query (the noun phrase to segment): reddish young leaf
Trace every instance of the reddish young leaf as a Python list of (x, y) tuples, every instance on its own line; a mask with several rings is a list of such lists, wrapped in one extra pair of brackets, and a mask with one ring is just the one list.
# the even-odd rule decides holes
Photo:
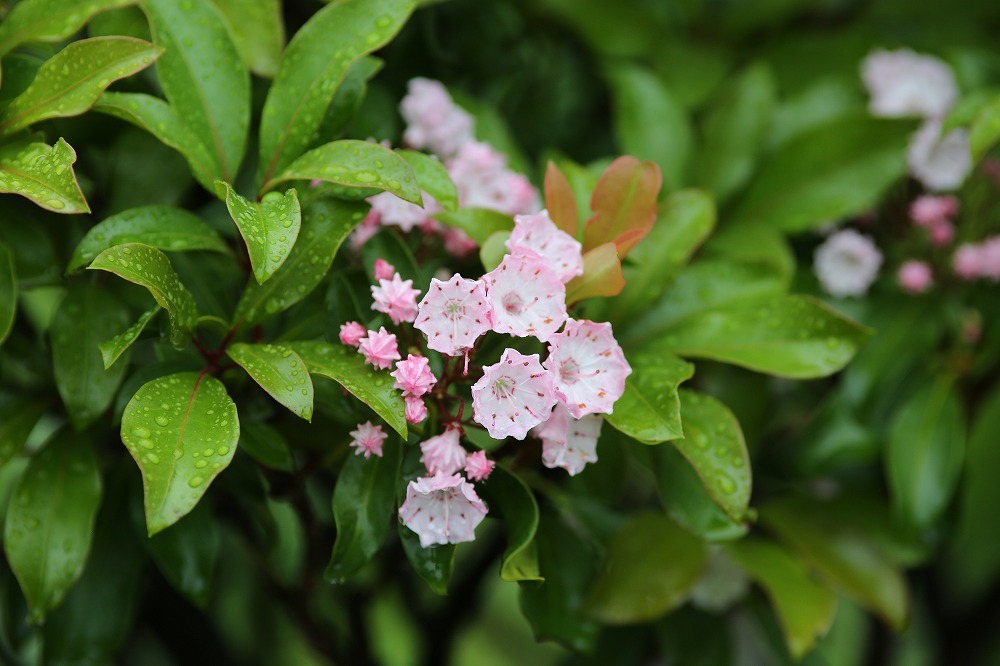
[(661, 169), (652, 161), (641, 162), (632, 156), (624, 156), (615, 160), (602, 175), (593, 194), (591, 204), (593, 214), (585, 225), (583, 246), (585, 252), (611, 241), (617, 246), (619, 258), (624, 257), (651, 229), (655, 221), (657, 209), (657, 199), (662, 181)]
[(544, 182), (544, 193), (546, 208), (550, 217), (559, 229), (576, 238), (578, 233), (578, 212), (572, 188), (564, 175), (554, 162), (548, 161)]
[(586, 298), (601, 296), (607, 297), (618, 295), (625, 286), (620, 260), (614, 242), (607, 242), (588, 251), (584, 254), (584, 273), (580, 276), (573, 279), (566, 285), (567, 291), (566, 302), (570, 304)]

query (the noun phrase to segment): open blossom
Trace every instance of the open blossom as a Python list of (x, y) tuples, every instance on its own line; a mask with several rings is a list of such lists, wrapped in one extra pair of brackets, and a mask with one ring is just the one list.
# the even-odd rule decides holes
[(533, 336), (544, 342), (548, 340), (565, 322), (567, 315), (565, 300), (566, 292), (564, 284), (554, 272), (538, 256), (506, 255), (499, 267), (481, 277), (487, 288), (487, 296), (493, 312), (493, 330), (519, 337)]
[(368, 331), (367, 336), (361, 339), (358, 351), (364, 355), (366, 362), (379, 369), (387, 369), (391, 367), (393, 362), (400, 359), (396, 336), (388, 332), (381, 326), (379, 331)]
[(524, 176), (508, 169), (505, 157), (488, 144), (472, 141), (462, 145), (455, 157), (447, 163), (448, 171), (458, 190), (459, 202), (462, 207), (486, 208), (512, 215), (532, 212), (538, 209), (538, 196), (536, 190)]
[(942, 137), (942, 124), (940, 120), (927, 120), (912, 137), (907, 152), (907, 160), (910, 173), (926, 187), (935, 191), (948, 191), (956, 189), (963, 183), (973, 167), (968, 131), (960, 128), (952, 130)]
[(900, 267), (897, 274), (897, 278), (900, 285), (904, 290), (912, 294), (922, 293), (927, 291), (933, 283), (933, 274), (929, 265), (924, 262), (915, 260), (911, 260), (903, 263)]
[(413, 78), (408, 85), (408, 94), (401, 100), (400, 111), (407, 124), (403, 137), (405, 143), (413, 148), (427, 149), (442, 156), (451, 156), (464, 144), (473, 138), (473, 118), (454, 103), (450, 95), (440, 82), (423, 78)]
[(390, 374), (395, 380), (394, 388), (400, 389), (404, 396), (420, 397), (429, 391), (437, 381), (429, 367), (429, 359), (421, 355), (409, 354), (407, 359), (397, 362), (395, 370)]
[(835, 297), (856, 296), (864, 294), (876, 278), (883, 259), (882, 255), (871, 239), (851, 229), (845, 229), (832, 235), (817, 248), (814, 258), (814, 269), (818, 279), (826, 291)]
[(460, 435), (458, 428), (449, 427), (441, 434), (430, 438), (420, 444), (422, 455), (420, 460), (425, 466), (429, 474), (433, 475), (438, 473), (453, 474), (464, 468), (466, 462), (467, 452), (459, 443)]
[(412, 280), (402, 280), (398, 273), (394, 273), (391, 280), (381, 279), (378, 286), (372, 286), (371, 291), (374, 301), (372, 309), (389, 315), (394, 324), (413, 321), (417, 314), (417, 305), (416, 298), (420, 291), (412, 288)]
[(915, 199), (910, 205), (909, 212), (910, 217), (917, 226), (932, 227), (939, 224), (948, 223), (957, 215), (959, 208), (959, 203), (956, 197), (948, 195), (924, 195)]
[(374, 425), (369, 421), (358, 425), (356, 430), (350, 432), (352, 439), (349, 445), (356, 449), (355, 454), (359, 456), (363, 454), (366, 460), (372, 455), (379, 457), (383, 456), (382, 447), (384, 441), (389, 436), (382, 429), (380, 425)]
[(472, 387), (474, 420), (484, 426), (493, 439), (502, 439), (508, 436), (523, 440), (529, 429), (546, 420), (557, 400), (551, 374), (542, 367), (537, 354), (525, 355), (509, 347), (504, 352), (499, 362), (493, 365), (484, 367), (484, 374)]
[(366, 219), (372, 219), (383, 226), (397, 226), (407, 232), (426, 223), (432, 215), (443, 209), (427, 192), (422, 192), (423, 206), (406, 201), (388, 192), (382, 192), (367, 199), (371, 209)]
[(544, 210), (536, 214), (515, 216), (515, 226), (505, 245), (512, 254), (526, 251), (535, 253), (553, 269), (562, 282), (566, 283), (571, 279), (583, 273), (582, 245), (574, 238), (558, 228), (549, 216), (548, 211)]
[(947, 112), (958, 97), (959, 91), (951, 68), (944, 62), (932, 56), (918, 54), (908, 49), (900, 49), (895, 51), (875, 50), (862, 62), (862, 78), (870, 96), (869, 108), (872, 114), (879, 117), (939, 117)]
[(451, 356), (461, 355), (472, 346), (477, 338), (492, 327), (491, 311), (488, 303), (485, 285), (479, 281), (465, 279), (456, 273), (449, 281), (445, 282), (433, 278), (426, 294), (417, 306), (417, 316), (413, 326), (426, 335), (429, 348)]
[(475, 481), (482, 481), (487, 479), (490, 475), (495, 467), (495, 462), (487, 459), (485, 451), (480, 450), (467, 455), (464, 470), (469, 479)]
[(420, 398), (412, 396), (406, 396), (404, 399), (405, 410), (404, 408), (404, 416), (407, 422), (413, 424), (421, 423), (427, 416), (428, 411), (424, 401)]
[(613, 335), (611, 324), (606, 322), (598, 323), (587, 320), (568, 319), (564, 331), (553, 336), (550, 342), (550, 351), (544, 365), (553, 375), (556, 394), (572, 416), (578, 419), (588, 414), (612, 413), (614, 404), (624, 392), (626, 378), (631, 374), (632, 370)]
[(565, 469), (571, 476), (580, 473), (586, 465), (597, 461), (596, 447), (603, 421), (603, 417), (596, 415), (586, 415), (579, 419), (573, 418), (564, 404), (559, 403), (546, 421), (532, 430), (532, 434), (541, 439), (543, 444), (542, 461), (546, 467)]
[(403, 524), (419, 536), (421, 546), (425, 548), (433, 545), (465, 542), (475, 540), (474, 530), (489, 511), (470, 483), (458, 475), (437, 474), (431, 477), (419, 478), (409, 483), (405, 503), (399, 508), (399, 516)]
[(351, 321), (340, 326), (339, 338), (342, 343), (349, 346), (358, 347), (362, 338), (364, 338), (368, 333), (367, 329), (358, 322)]

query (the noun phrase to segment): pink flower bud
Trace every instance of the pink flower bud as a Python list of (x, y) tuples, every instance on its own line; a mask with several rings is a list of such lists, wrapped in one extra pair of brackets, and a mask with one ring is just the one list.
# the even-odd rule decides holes
[(373, 273), (376, 281), (385, 280), (391, 280), (395, 271), (394, 266), (381, 258), (377, 258), (374, 264)]
[(369, 333), (364, 326), (357, 322), (351, 321), (340, 326), (339, 339), (343, 344), (357, 348), (363, 338)]
[(933, 285), (933, 274), (931, 268), (927, 263), (915, 260), (909, 260), (902, 264), (899, 269), (897, 276), (899, 283), (906, 292), (913, 294), (924, 293)]

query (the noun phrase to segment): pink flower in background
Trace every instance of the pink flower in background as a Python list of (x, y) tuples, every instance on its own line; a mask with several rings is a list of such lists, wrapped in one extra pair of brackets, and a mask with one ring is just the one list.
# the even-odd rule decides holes
[(367, 199), (372, 208), (367, 219), (372, 218), (379, 224), (383, 226), (397, 226), (404, 231), (410, 231), (414, 228), (420, 226), (430, 219), (432, 215), (443, 209), (427, 192), (422, 192), (423, 207), (404, 200), (388, 192), (382, 192)]
[(942, 222), (932, 225), (928, 230), (932, 244), (937, 247), (943, 247), (951, 244), (954, 239), (955, 233), (954, 225), (948, 222)]
[(433, 278), (426, 294), (417, 307), (417, 316), (413, 326), (426, 335), (429, 348), (451, 356), (461, 355), (472, 346), (477, 338), (492, 327), (491, 313), (485, 286), (482, 282), (463, 278), (457, 273), (445, 283)]
[(467, 453), (460, 443), (460, 433), (457, 428), (449, 427), (441, 434), (430, 438), (420, 444), (422, 455), (420, 460), (425, 466), (429, 474), (433, 475), (438, 473), (453, 474), (462, 469), (465, 465)]
[(372, 455), (379, 457), (383, 456), (382, 447), (384, 441), (389, 436), (382, 431), (381, 425), (373, 425), (370, 421), (358, 425), (356, 430), (350, 432), (352, 439), (349, 446), (356, 448), (355, 455), (364, 455), (366, 461)]
[(378, 232), (379, 226), (379, 217), (376, 212), (370, 211), (369, 213), (355, 229), (351, 232), (350, 239), (350, 245), (352, 249), (356, 250), (360, 248), (372, 237)]
[(391, 280), (395, 272), (396, 272), (394, 266), (381, 258), (377, 258), (373, 267), (373, 276), (376, 281), (385, 280)]
[(922, 195), (912, 202), (909, 209), (909, 214), (913, 222), (918, 226), (931, 227), (938, 224), (950, 223), (957, 214), (959, 209), (959, 203), (956, 197), (949, 195)]
[(940, 120), (933, 119), (926, 121), (923, 125), (912, 137), (907, 154), (907, 159), (911, 175), (921, 182), (928, 189), (936, 191), (948, 191), (956, 189), (963, 183), (973, 167), (968, 131), (964, 129), (954, 129), (942, 137), (942, 124)]
[(817, 249), (814, 256), (814, 270), (823, 288), (833, 296), (839, 297), (863, 295), (875, 280), (883, 260), (882, 255), (871, 239), (851, 229), (845, 229), (830, 236)]
[(498, 363), (484, 367), (484, 374), (472, 388), (474, 420), (484, 426), (493, 439), (502, 439), (508, 436), (523, 440), (529, 429), (546, 420), (557, 400), (551, 374), (542, 367), (537, 354), (524, 355), (513, 349), (506, 349)]
[(403, 137), (404, 142), (409, 146), (420, 149), (426, 149), (445, 157), (452, 155), (464, 144), (472, 140), (474, 122), (472, 116), (456, 105), (444, 86), (440, 82), (423, 78), (413, 78), (408, 85), (408, 94), (401, 100), (400, 111), (407, 124)]
[(982, 276), (983, 272), (983, 258), (979, 246), (972, 244), (964, 244), (958, 248), (953, 257), (953, 268), (956, 274), (961, 278), (967, 280), (975, 279)]
[(447, 163), (449, 173), (458, 190), (461, 207), (487, 208), (511, 215), (534, 212), (538, 207), (538, 194), (525, 177), (507, 169), (505, 157), (488, 144), (474, 141), (464, 144), (452, 160)]
[(394, 324), (413, 321), (417, 314), (417, 307), (416, 298), (420, 291), (412, 288), (412, 280), (402, 280), (398, 273), (394, 273), (391, 280), (379, 279), (379, 285), (370, 287), (374, 301), (372, 309), (389, 315)]
[(405, 396), (404, 401), (405, 407), (404, 412), (404, 416), (407, 422), (413, 424), (419, 423), (426, 419), (428, 411), (424, 401), (420, 398), (409, 396)]
[(499, 267), (483, 276), (493, 315), (493, 330), (519, 337), (533, 336), (544, 342), (548, 340), (565, 322), (567, 315), (565, 300), (566, 293), (564, 284), (554, 272), (538, 257), (506, 255)]
[(368, 333), (367, 329), (358, 322), (351, 321), (340, 326), (339, 339), (343, 344), (357, 348), (360, 344), (361, 339), (365, 337)]
[(487, 479), (490, 475), (495, 467), (495, 463), (487, 458), (485, 451), (480, 450), (467, 455), (464, 469), (468, 478), (473, 481), (482, 481)]
[(429, 367), (429, 359), (419, 355), (409, 354), (407, 359), (397, 362), (395, 370), (390, 374), (395, 380), (394, 387), (402, 390), (404, 396), (420, 397), (429, 391), (435, 385), (436, 379)]
[(515, 216), (515, 226), (505, 245), (512, 255), (533, 253), (542, 259), (547, 265), (553, 269), (561, 281), (565, 283), (583, 273), (582, 245), (574, 238), (558, 228), (550, 218), (548, 212), (544, 210), (536, 214)]
[(548, 420), (533, 429), (531, 433), (543, 441), (542, 463), (548, 468), (563, 468), (572, 476), (581, 472), (586, 465), (597, 461), (596, 447), (603, 421), (603, 417), (596, 415), (587, 415), (579, 419), (573, 418), (564, 404), (558, 403)]
[(419, 536), (421, 546), (425, 548), (433, 545), (474, 541), (474, 531), (489, 510), (478, 496), (470, 483), (458, 475), (437, 474), (431, 477), (418, 478), (408, 484), (406, 500), (399, 510), (399, 515), (403, 524)]
[(869, 109), (875, 117), (940, 117), (948, 111), (957, 99), (959, 92), (952, 70), (944, 61), (932, 56), (918, 54), (908, 49), (889, 51), (880, 49), (869, 54), (862, 63), (862, 78), (870, 96)]
[(992, 281), (1000, 281), (1000, 236), (994, 236), (983, 240), (980, 244), (981, 260), (982, 260), (981, 271), (983, 276)]
[(898, 270), (897, 277), (899, 283), (902, 288), (909, 293), (914, 294), (923, 293), (930, 289), (933, 283), (933, 274), (929, 265), (925, 262), (914, 260), (910, 260), (903, 263)]
[(394, 361), (400, 360), (396, 336), (388, 332), (381, 326), (379, 331), (368, 331), (367, 336), (361, 339), (358, 350), (364, 355), (366, 362), (379, 369), (389, 369)]
[(556, 395), (572, 416), (578, 419), (588, 414), (612, 413), (614, 404), (624, 392), (626, 378), (631, 374), (632, 370), (614, 337), (611, 324), (606, 322), (598, 323), (587, 320), (568, 319), (564, 331), (551, 337), (548, 357), (543, 365), (553, 374)]
[(465, 232), (460, 229), (454, 228), (446, 228), (442, 234), (444, 247), (449, 254), (457, 258), (464, 258), (473, 252), (478, 248), (478, 244), (468, 236)]

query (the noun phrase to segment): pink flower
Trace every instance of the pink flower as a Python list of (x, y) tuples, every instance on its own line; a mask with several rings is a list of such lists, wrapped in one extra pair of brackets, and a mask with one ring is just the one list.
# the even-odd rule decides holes
[(985, 239), (980, 243), (982, 264), (981, 271), (983, 276), (994, 282), (1000, 281), (1000, 236), (995, 236)]
[(530, 252), (538, 256), (553, 269), (561, 281), (565, 283), (583, 273), (582, 245), (574, 238), (557, 227), (551, 220), (546, 210), (532, 215), (519, 215), (515, 217), (515, 227), (505, 245), (512, 254)]
[(983, 272), (983, 257), (979, 246), (972, 244), (965, 244), (958, 248), (953, 257), (953, 268), (956, 274), (961, 278), (967, 280), (972, 280), (982, 276)]
[(395, 379), (394, 387), (402, 390), (404, 396), (420, 397), (429, 391), (436, 384), (436, 379), (429, 368), (429, 359), (419, 355), (409, 354), (406, 360), (397, 362), (395, 371), (389, 374)]
[(862, 62), (862, 77), (871, 97), (870, 108), (872, 115), (883, 117), (903, 117), (907, 116), (938, 117), (946, 113), (958, 97), (959, 91), (950, 67), (940, 59), (930, 56), (918, 54), (908, 49), (900, 49), (896, 51), (876, 50)]
[(912, 294), (916, 294), (925, 292), (930, 288), (933, 283), (933, 276), (931, 268), (927, 263), (915, 260), (910, 260), (903, 263), (898, 270), (897, 277), (899, 283), (904, 290)]
[(398, 273), (394, 273), (391, 280), (379, 279), (379, 286), (372, 286), (371, 291), (374, 301), (372, 309), (389, 315), (394, 324), (413, 321), (417, 314), (417, 307), (416, 298), (420, 291), (412, 288), (412, 280), (402, 280)]
[(612, 413), (614, 404), (624, 392), (626, 378), (632, 371), (620, 347), (614, 338), (611, 325), (607, 323), (568, 319), (564, 331), (554, 336), (550, 342), (550, 353), (544, 365), (553, 374), (555, 391), (559, 400), (565, 403), (570, 414), (578, 419), (587, 414)]
[(426, 294), (417, 306), (417, 316), (413, 326), (426, 335), (429, 348), (451, 356), (461, 355), (472, 346), (479, 336), (491, 329), (492, 321), (485, 286), (482, 282), (462, 278), (458, 273), (445, 283), (433, 277)]
[(948, 222), (939, 222), (929, 227), (929, 233), (932, 244), (937, 247), (943, 247), (948, 245), (954, 240), (955, 230), (953, 225)]
[(378, 232), (379, 226), (379, 215), (373, 209), (351, 233), (350, 238), (350, 245), (352, 249), (356, 250), (360, 248), (372, 237)]
[(366, 336), (368, 332), (364, 326), (357, 322), (351, 321), (340, 326), (339, 338), (342, 343), (357, 348), (362, 338)]
[(507, 169), (506, 158), (489, 144), (472, 141), (464, 144), (452, 160), (447, 162), (447, 168), (458, 190), (461, 207), (487, 208), (511, 215), (534, 212), (538, 206), (538, 195), (525, 177)]
[(428, 411), (424, 402), (421, 398), (410, 396), (404, 397), (405, 408), (404, 415), (407, 422), (413, 424), (419, 423), (426, 419)]
[(359, 351), (364, 355), (366, 362), (379, 369), (387, 369), (392, 366), (392, 362), (400, 359), (397, 343), (396, 336), (387, 332), (383, 326), (379, 331), (368, 331), (367, 336), (360, 340)]
[(455, 104), (446, 89), (440, 82), (423, 78), (413, 78), (408, 85), (408, 93), (401, 102), (400, 111), (407, 124), (403, 137), (406, 144), (412, 147), (420, 149), (426, 148), (442, 156), (449, 156), (456, 152), (461, 145), (473, 139), (473, 118)]
[(458, 428), (448, 427), (444, 433), (430, 438), (420, 444), (422, 455), (420, 460), (425, 466), (429, 474), (433, 475), (438, 473), (453, 474), (464, 467), (466, 461), (467, 451), (459, 444), (460, 433)]
[(875, 280), (883, 260), (882, 254), (869, 237), (863, 235), (852, 229), (845, 229), (830, 236), (817, 248), (814, 257), (814, 271), (824, 289), (833, 296), (839, 297), (863, 295)]
[(954, 129), (942, 137), (942, 122), (936, 118), (925, 122), (921, 128), (912, 136), (908, 149), (907, 158), (910, 173), (926, 187), (935, 191), (948, 191), (957, 189), (963, 182), (973, 167), (968, 131), (964, 129)]
[(467, 455), (464, 469), (468, 478), (474, 481), (482, 481), (487, 479), (490, 475), (495, 467), (495, 462), (487, 459), (485, 451), (479, 450), (475, 452)]
[(493, 439), (503, 439), (508, 436), (523, 440), (529, 429), (545, 420), (556, 402), (556, 397), (552, 375), (542, 367), (537, 354), (523, 355), (516, 350), (509, 348), (504, 351), (499, 362), (493, 365), (484, 367), (484, 374), (472, 387), (474, 420), (484, 426)]
[(388, 192), (383, 192), (366, 199), (373, 206), (369, 216), (374, 215), (380, 224), (384, 226), (398, 226), (404, 231), (409, 232), (415, 227), (421, 226), (434, 214), (441, 210), (441, 206), (426, 192), (422, 192), (423, 206), (405, 201)]
[(487, 295), (493, 314), (493, 331), (521, 337), (534, 336), (543, 342), (548, 340), (565, 322), (567, 315), (565, 300), (566, 293), (565, 286), (556, 274), (542, 261), (536, 257), (506, 255), (499, 267), (480, 278), (486, 283)]
[(373, 275), (376, 281), (387, 280), (391, 280), (395, 272), (396, 272), (394, 266), (381, 258), (377, 258), (374, 264), (373, 271)]
[(454, 228), (448, 228), (443, 231), (442, 237), (445, 250), (451, 255), (457, 258), (464, 258), (473, 252), (478, 248), (478, 244), (468, 236), (465, 232), (460, 229)]
[(437, 474), (431, 477), (418, 478), (408, 484), (406, 500), (399, 510), (400, 519), (408, 528), (418, 534), (421, 546), (425, 548), (433, 545), (473, 541), (475, 529), (485, 516), (488, 510), (469, 482), (458, 475)]
[(958, 214), (959, 202), (954, 196), (923, 195), (914, 200), (910, 205), (909, 214), (914, 223), (919, 226), (930, 227), (940, 223), (948, 223)]
[(597, 462), (596, 447), (603, 421), (603, 417), (596, 415), (587, 415), (578, 420), (572, 417), (564, 404), (558, 403), (547, 421), (532, 430), (532, 434), (542, 440), (543, 446), (542, 461), (545, 466), (551, 468), (563, 468), (572, 476), (582, 471), (586, 464)]
[(381, 425), (374, 425), (369, 421), (358, 425), (357, 429), (350, 432), (352, 439), (349, 445), (356, 448), (355, 455), (363, 455), (367, 461), (371, 455), (382, 457), (382, 446), (384, 441), (389, 436), (382, 431)]

